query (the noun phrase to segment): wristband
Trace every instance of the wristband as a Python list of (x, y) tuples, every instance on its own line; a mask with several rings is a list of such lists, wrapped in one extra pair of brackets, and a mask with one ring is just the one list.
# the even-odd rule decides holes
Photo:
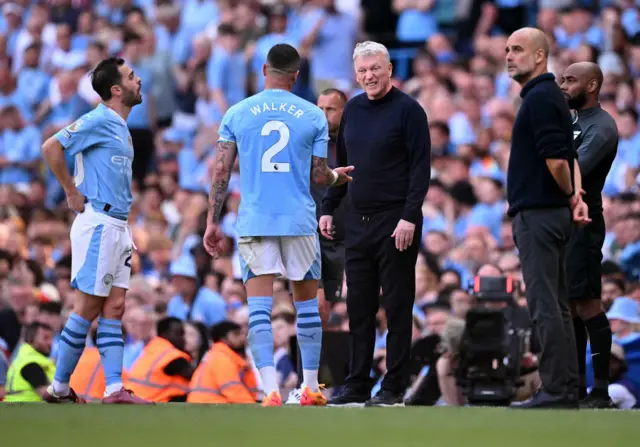
[(330, 186), (332, 186), (336, 184), (339, 178), (339, 174), (332, 170), (331, 173), (333, 177), (333, 181), (330, 184)]

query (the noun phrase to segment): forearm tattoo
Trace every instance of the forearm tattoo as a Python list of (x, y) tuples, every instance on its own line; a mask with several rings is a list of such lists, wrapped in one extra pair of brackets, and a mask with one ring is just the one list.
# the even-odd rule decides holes
[(331, 172), (327, 164), (327, 159), (313, 156), (312, 161), (311, 175), (314, 182), (324, 184), (330, 184), (333, 179)]
[(237, 148), (236, 143), (220, 141), (217, 145), (216, 157), (213, 176), (210, 193), (209, 200), (212, 223), (218, 223), (224, 202), (228, 189), (231, 173), (237, 153)]

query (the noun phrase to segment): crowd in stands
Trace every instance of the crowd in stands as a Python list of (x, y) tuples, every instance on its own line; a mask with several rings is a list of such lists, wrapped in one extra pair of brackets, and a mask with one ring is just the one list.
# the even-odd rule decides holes
[[(369, 38), (388, 45), (394, 65), (394, 85), (416, 98), (427, 113), (432, 141), (432, 182), (423, 207), (424, 229), (416, 276), (414, 339), (445, 332), (450, 318), (462, 318), (474, 301), (465, 286), (481, 266), (491, 262), (505, 274), (522, 277), (506, 211), (505, 174), (509, 156), (511, 129), (520, 103), (519, 86), (507, 77), (504, 61), (505, 40), (510, 33), (526, 24), (544, 30), (551, 44), (550, 71), (558, 77), (571, 62), (596, 61), (605, 75), (600, 102), (615, 119), (621, 136), (617, 156), (602, 194), (607, 231), (604, 249), (603, 301), (610, 315), (615, 342), (622, 347), (634, 381), (640, 388), (640, 1), (628, 0), (49, 0), (1, 1), (0, 34), (0, 380), (21, 344), (34, 341), (34, 332), (26, 340), (24, 328), (38, 322), (54, 330), (49, 355), (55, 359), (57, 340), (76, 293), (70, 284), (70, 226), (75, 216), (67, 209), (63, 190), (41, 160), (41, 143), (100, 102), (91, 87), (90, 71), (102, 58), (121, 55), (141, 79), (144, 102), (133, 109), (128, 121), (135, 149), (133, 209), (129, 220), (137, 248), (131, 256), (132, 277), (123, 324), (126, 333), (125, 368), (130, 375), (151, 343), (175, 330), (169, 317), (184, 321), (182, 338), (188, 366), (195, 370), (209, 349), (222, 349), (220, 342), (238, 354), (246, 343), (248, 311), (240, 273), (235, 226), (240, 195), (237, 167), (232, 179), (221, 225), (228, 240), (223, 256), (214, 261), (203, 251), (202, 242), (218, 125), (227, 108), (264, 87), (261, 67), (272, 44), (284, 42), (294, 45), (304, 59), (294, 93), (315, 103), (318, 93), (329, 87), (343, 90), (349, 98), (359, 93), (351, 60), (355, 43)], [(295, 313), (285, 278), (274, 287), (275, 354), (283, 388), (293, 388), (298, 380), (287, 341), (295, 332)], [(326, 330), (348, 331), (344, 284), (339, 302), (333, 304)], [(385, 322), (380, 312), (375, 358), (384, 360)], [(246, 389), (257, 393), (259, 374), (247, 379)], [(236, 368), (252, 370), (250, 357)], [(68, 158), (69, 170), (74, 171), (74, 159)]]

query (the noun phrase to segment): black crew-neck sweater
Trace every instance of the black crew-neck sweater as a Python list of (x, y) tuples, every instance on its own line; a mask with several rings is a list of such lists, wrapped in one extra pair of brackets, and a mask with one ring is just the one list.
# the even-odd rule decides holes
[(569, 197), (562, 190), (553, 177), (546, 164), (546, 159), (563, 159), (568, 161), (573, 181), (574, 161), (576, 155), (573, 143), (573, 127), (571, 113), (564, 96), (556, 82), (553, 74), (545, 73), (529, 81), (522, 89), (520, 94), (523, 99), (513, 127), (510, 155), (507, 176), (507, 197), (509, 205), (508, 215), (512, 217), (522, 210), (531, 209), (569, 207)]
[(422, 218), (421, 210), (430, 180), (431, 164), (431, 144), (426, 113), (414, 99), (394, 87), (382, 99), (371, 100), (363, 93), (352, 98), (345, 106), (336, 147), (339, 166), (354, 165), (353, 182), (342, 187), (329, 189), (322, 202), (322, 214), (331, 216), (348, 190), (350, 208), (353, 213), (368, 215), (403, 207), (402, 219), (417, 224)]

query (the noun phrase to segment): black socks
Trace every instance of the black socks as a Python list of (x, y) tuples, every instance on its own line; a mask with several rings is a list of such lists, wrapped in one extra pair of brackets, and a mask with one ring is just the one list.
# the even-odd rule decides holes
[(593, 368), (594, 370), (594, 390), (602, 390), (608, 393), (609, 377), (609, 366), (611, 354), (612, 334), (608, 318), (605, 313), (601, 313), (583, 323), (586, 328), (588, 333), (591, 346)]

